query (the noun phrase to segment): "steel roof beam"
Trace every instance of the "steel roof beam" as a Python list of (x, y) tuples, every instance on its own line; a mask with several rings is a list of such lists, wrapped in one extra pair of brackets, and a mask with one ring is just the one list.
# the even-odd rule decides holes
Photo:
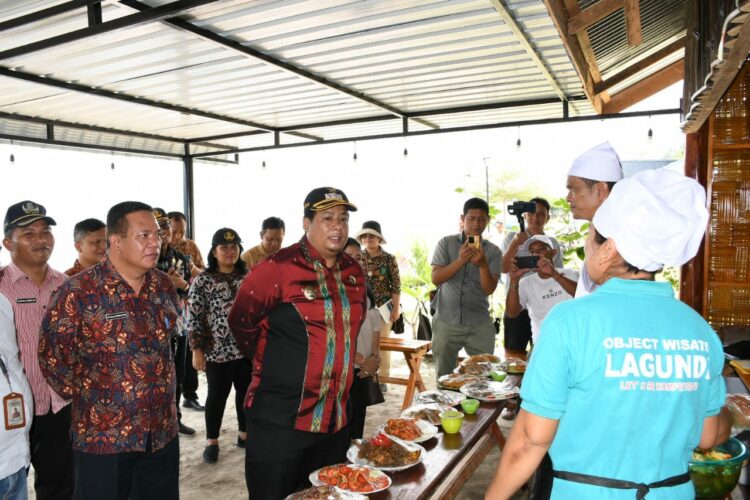
[(66, 44), (124, 28), (161, 20), (167, 17), (176, 15), (183, 11), (209, 3), (214, 2), (218, 0), (178, 0), (158, 7), (148, 8), (140, 12), (77, 30), (27, 44), (0, 52), (0, 60), (16, 57)]
[(544, 77), (561, 100), (566, 100), (567, 97), (561, 86), (542, 59), (540, 54), (532, 44), (524, 30), (520, 27), (512, 14), (507, 8), (503, 0), (491, 0), (492, 5), (516, 38), (519, 43), (535, 65), (538, 67)]
[(330, 139), (319, 142), (288, 144), (284, 144), (277, 146), (264, 146), (231, 150), (215, 153), (199, 153), (193, 155), (194, 160), (220, 154), (234, 154), (275, 149), (281, 149), (326, 144), (396, 138), (407, 136), (415, 136), (498, 128), (551, 124), (597, 120), (612, 118), (626, 118), (675, 114), (681, 114), (681, 108), (634, 112), (609, 114), (601, 114), (586, 116), (566, 117), (511, 122), (436, 129), (409, 132), (405, 134), (401, 132), (367, 136), (350, 137), (337, 139)]
[(101, 3), (104, 0), (75, 0), (60, 4), (12, 19), (0, 23), (0, 32), (29, 24), (74, 10), (92, 5)]
[(0, 119), (6, 119), (24, 122), (36, 123), (58, 127), (72, 128), (91, 131), (149, 139), (169, 142), (184, 143), (184, 139), (168, 136), (138, 132), (128, 131), (120, 129), (96, 126), (56, 120), (28, 116), (14, 113), (0, 112)]
[[(405, 117), (409, 114), (374, 98), (307, 70), (298, 67), (285, 61), (280, 60), (260, 51), (233, 40), (228, 39), (210, 30), (197, 26), (185, 20), (175, 18), (162, 20), (165, 23), (198, 36), (204, 39), (267, 64), (346, 95), (384, 110), (398, 117)], [(120, 4), (142, 11), (151, 8), (137, 0), (119, 0)], [(438, 126), (425, 120), (419, 120), (422, 124), (431, 128), (438, 128)]]
[(160, 102), (106, 90), (76, 83), (72, 83), (36, 75), (24, 72), (11, 70), (7, 68), (0, 67), (0, 76), (4, 76), (34, 83), (106, 98), (182, 113), (255, 128), (268, 131), (276, 130), (266, 125), (250, 121), (178, 105)]
[[(148, 155), (179, 159), (184, 156), (180, 154), (138, 149), (113, 146), (107, 146), (95, 144), (82, 143), (70, 141), (64, 141), (52, 139), (21, 136), (10, 134), (0, 134), (0, 139), (10, 140), (18, 142), (25, 142), (65, 147), (88, 149), (103, 151), (119, 152), (126, 153)], [(223, 154), (223, 152), (216, 152), (211, 155), (216, 155)]]

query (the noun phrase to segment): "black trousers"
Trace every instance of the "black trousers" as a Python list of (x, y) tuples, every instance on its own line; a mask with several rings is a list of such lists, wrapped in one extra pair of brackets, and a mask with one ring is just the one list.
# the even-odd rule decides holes
[(246, 432), (244, 405), (244, 399), (251, 380), (251, 365), (248, 359), (244, 358), (221, 363), (206, 362), (206, 374), (208, 385), (208, 393), (205, 405), (206, 439), (218, 439), (228, 396), (233, 385), (235, 389), (235, 402), (239, 431)]
[(178, 419), (181, 419), (180, 401), (183, 391), (183, 387), (185, 371), (186, 353), (187, 337), (181, 337), (173, 338), (173, 347), (176, 376), (176, 389), (175, 393)]
[(367, 408), (367, 404), (365, 394), (365, 386), (367, 379), (363, 379), (358, 376), (360, 369), (355, 367), (353, 384), (350, 390), (349, 399), (351, 403), (351, 417), (349, 421), (350, 439), (359, 439), (363, 437)]
[(53, 499), (68, 500), (73, 497), (74, 479), (74, 458), (70, 439), (71, 419), (71, 405), (67, 405), (56, 414), (50, 410), (46, 415), (34, 416), (30, 432), (31, 456), (31, 461), (35, 471), (34, 487), (37, 499), (42, 500)]
[(159, 451), (152, 451), (149, 444), (145, 452), (128, 452), (104, 455), (75, 452), (76, 481), (76, 500), (148, 500), (177, 500), (179, 496), (179, 439), (175, 438)]
[(346, 461), (346, 453), (349, 446), (349, 431), (348, 426), (333, 434), (305, 432), (253, 421), (250, 413), (246, 408), (246, 417), (248, 432), (245, 466), (245, 476), (250, 499), (281, 500), (293, 492), (310, 486), (308, 477), (311, 472), (324, 466)]
[(516, 318), (511, 318), (507, 316), (503, 316), (504, 336), (504, 348), (514, 350), (526, 350), (528, 344), (532, 337), (531, 324), (528, 311), (524, 309)]
[(187, 337), (184, 337), (186, 341), (185, 350), (185, 354), (184, 377), (182, 387), (182, 395), (185, 399), (198, 400), (197, 390), (199, 385), (198, 378), (198, 373), (193, 366), (192, 361), (192, 351), (187, 341)]

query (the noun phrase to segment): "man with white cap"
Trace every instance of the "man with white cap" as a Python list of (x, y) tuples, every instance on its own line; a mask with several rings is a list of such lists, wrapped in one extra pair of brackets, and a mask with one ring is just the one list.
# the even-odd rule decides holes
[(690, 307), (676, 299), (669, 283), (654, 281), (654, 274), (666, 266), (680, 266), (696, 256), (708, 221), (705, 191), (698, 183), (672, 171), (643, 171), (618, 183), (596, 213), (586, 244), (586, 269), (599, 288), (591, 295), (555, 306), (545, 320), (522, 386), (522, 408), (505, 446), (503, 457), (485, 498), (507, 498), (525, 483), (548, 449), (555, 469), (551, 498), (615, 498), (692, 499), (696, 496), (687, 468), (694, 447), (708, 449), (727, 439), (732, 421), (724, 405), (726, 389), (721, 375), (724, 357), (720, 340), (705, 320)]
[(553, 263), (556, 252), (551, 238), (545, 235), (534, 235), (524, 243), (523, 248), (524, 252), (531, 256), (537, 257), (536, 272), (529, 273), (527, 269), (519, 269), (517, 265), (513, 262), (509, 275), (510, 286), (506, 299), (506, 313), (509, 318), (516, 318), (525, 308), (528, 312), (531, 320), (532, 344), (537, 342), (542, 322), (553, 306), (559, 303), (574, 298), (570, 292), (574, 291), (578, 275), (577, 271), (561, 268), (556, 268)]
[[(571, 213), (575, 219), (591, 221), (596, 211), (609, 195), (614, 185), (623, 178), (621, 162), (616, 152), (609, 143), (605, 142), (583, 153), (574, 160), (568, 172), (567, 183), (568, 194), (566, 200), (570, 205)], [(596, 286), (591, 280), (584, 265), (581, 272), (575, 296), (580, 297), (591, 293)]]

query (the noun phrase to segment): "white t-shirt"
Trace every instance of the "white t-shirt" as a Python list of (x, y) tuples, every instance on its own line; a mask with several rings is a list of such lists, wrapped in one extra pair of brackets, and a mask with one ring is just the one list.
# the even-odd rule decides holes
[(585, 266), (585, 259), (579, 277), (576, 291), (575, 298), (579, 298), (591, 294), (598, 286), (590, 277)]
[(0, 355), (8, 371), (10, 386), (6, 377), (0, 371), (0, 400), (11, 392), (22, 393), (24, 401), (26, 422), (25, 428), (6, 430), (3, 420), (4, 410), (0, 407), (0, 468), (0, 479), (5, 478), (30, 464), (29, 434), (33, 416), (33, 397), (19, 357), (13, 311), (11, 305), (4, 295), (0, 294)]
[[(552, 262), (555, 268), (563, 268), (563, 253), (559, 243), (554, 237), (547, 235), (551, 240), (553, 244), (553, 247), (556, 252)], [(502, 255), (506, 255), (508, 249), (517, 232), (515, 231), (507, 231), (505, 234), (505, 238), (500, 246), (502, 253)], [(502, 280), (505, 284), (506, 297), (509, 290), (510, 282), (507, 273), (502, 273)], [(523, 249), (523, 245), (520, 245), (517, 250), (516, 257), (529, 256), (529, 252)]]
[[(519, 300), (522, 307), (528, 310), (531, 321), (532, 340), (535, 344), (538, 338), (542, 322), (552, 308), (559, 303), (574, 298), (553, 278), (542, 279), (535, 271), (522, 277), (519, 283)], [(559, 268), (556, 270), (570, 280), (575, 281), (579, 278), (577, 271)]]

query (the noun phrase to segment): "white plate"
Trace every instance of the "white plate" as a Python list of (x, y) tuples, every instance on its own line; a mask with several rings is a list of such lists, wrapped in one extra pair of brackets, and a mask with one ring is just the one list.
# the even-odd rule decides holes
[(359, 447), (355, 444), (352, 445), (347, 452), (347, 459), (354, 464), (364, 466), (383, 471), (398, 471), (407, 469), (416, 465), (422, 462), (426, 454), (426, 450), (420, 445), (413, 442), (408, 442), (392, 436), (388, 436), (394, 441), (412, 451), (419, 450), (420, 454), (418, 460), (414, 463), (398, 466), (378, 466), (368, 461), (358, 457)]
[[(361, 494), (352, 492), (337, 487), (327, 486), (331, 489), (343, 500), (367, 500), (366, 496)], [(311, 490), (325, 485), (319, 484), (321, 485), (315, 485), (311, 488), (297, 492), (291, 494), (284, 499), (286, 500), (293, 500), (296, 495), (305, 493), (308, 489)], [(326, 490), (327, 494), (330, 490)]]
[(505, 382), (487, 381), (466, 384), (460, 388), (461, 393), (469, 397), (485, 402), (490, 402), (508, 399), (515, 397), (519, 392), (518, 387), (513, 386)]
[[(418, 428), (421, 431), (421, 435), (414, 439), (409, 441), (413, 443), (420, 443), (428, 440), (435, 436), (438, 432), (438, 428), (431, 423), (421, 419), (414, 419)], [(385, 431), (386, 425), (380, 427), (379, 431), (387, 434), (392, 437), (396, 437), (389, 434)], [(404, 418), (411, 418), (409, 417), (401, 417)]]
[(458, 392), (449, 390), (431, 390), (422, 392), (421, 392), (415, 396), (414, 401), (415, 404), (430, 403), (438, 403), (453, 406), (457, 405), (467, 397)]
[[(439, 415), (441, 412), (455, 409), (451, 406), (437, 403), (429, 403), (425, 404), (416, 404), (409, 407), (402, 411), (401, 416), (408, 418), (415, 418), (427, 421), (434, 425), (438, 425), (441, 423)], [(418, 417), (413, 415), (423, 410), (430, 410), (433, 415), (434, 413), (434, 419), (429, 419), (425, 417)]]
[[(367, 470), (371, 477), (376, 477), (378, 478), (383, 477), (387, 480), (387, 484), (383, 487), (374, 489), (374, 490), (366, 492), (354, 492), (341, 487), (338, 488), (341, 490), (362, 495), (367, 495), (386, 490), (391, 485), (392, 481), (390, 477), (382, 471), (372, 467), (346, 464), (336, 464), (338, 465), (328, 467), (335, 467), (339, 465), (346, 465), (351, 468), (357, 468)], [(324, 467), (314, 471), (309, 475), (309, 481), (315, 486), (326, 484), (318, 479), (318, 473), (327, 467)]]

